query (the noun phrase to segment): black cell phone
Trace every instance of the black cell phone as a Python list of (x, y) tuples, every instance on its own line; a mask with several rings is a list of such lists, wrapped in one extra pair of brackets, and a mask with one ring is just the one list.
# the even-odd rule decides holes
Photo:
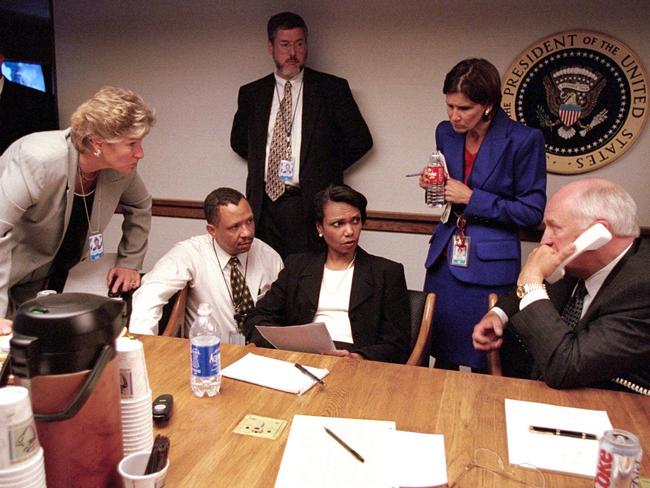
[(153, 401), (152, 406), (152, 413), (154, 421), (159, 422), (167, 422), (170, 418), (172, 414), (173, 408), (173, 396), (170, 394), (161, 394)]
[(117, 292), (113, 292), (112, 289), (115, 282), (118, 276), (114, 276), (110, 283), (108, 287), (108, 294), (107, 292), (108, 297), (113, 298), (117, 298), (121, 297), (122, 292), (121, 287), (119, 288)]

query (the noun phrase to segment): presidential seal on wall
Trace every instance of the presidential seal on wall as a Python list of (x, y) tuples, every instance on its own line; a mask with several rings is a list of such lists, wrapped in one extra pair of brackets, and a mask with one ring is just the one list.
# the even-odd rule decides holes
[(552, 35), (537, 42), (518, 55), (503, 76), (502, 107), (510, 117), (528, 126), (542, 129), (546, 144), (547, 172), (569, 174), (585, 173), (602, 167), (614, 161), (629, 149), (641, 133), (648, 111), (647, 75), (635, 53), (627, 46), (618, 40), (601, 33), (589, 31), (569, 31)]

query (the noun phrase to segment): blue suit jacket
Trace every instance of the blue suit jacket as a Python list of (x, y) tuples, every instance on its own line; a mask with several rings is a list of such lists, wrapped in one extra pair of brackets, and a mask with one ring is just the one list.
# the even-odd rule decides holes
[[(456, 230), (456, 213), (464, 213), (468, 220), (466, 233), (470, 238), (469, 267), (450, 266), (451, 273), (461, 281), (472, 284), (494, 286), (515, 283), (520, 269), (521, 254), (518, 233), (520, 227), (535, 227), (541, 222), (546, 201), (546, 169), (544, 139), (541, 131), (527, 127), (510, 119), (502, 110), (498, 109), (477, 155), (468, 183), (474, 191), (466, 207), (455, 206), (448, 222), (437, 226), (432, 237), (426, 263), (427, 268), (431, 267), (447, 248), (451, 256), (451, 238)], [(455, 132), (449, 122), (445, 121), (438, 125), (436, 132), (436, 146), (445, 156), (451, 177), (463, 182), (465, 135)]]

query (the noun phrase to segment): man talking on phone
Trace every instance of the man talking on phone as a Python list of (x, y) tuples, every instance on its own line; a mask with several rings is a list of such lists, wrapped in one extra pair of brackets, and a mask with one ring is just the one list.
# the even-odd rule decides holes
[[(499, 298), (497, 305), (489, 311), (475, 327), (472, 338), (476, 350), (488, 351), (500, 348), (505, 372), (512, 357), (513, 344), (522, 344), (532, 360), (532, 376), (555, 388), (571, 388), (587, 386), (630, 391), (650, 396), (650, 244), (640, 236), (636, 204), (629, 194), (618, 184), (602, 179), (585, 179), (568, 184), (559, 190), (549, 201), (545, 211), (545, 229), (540, 246), (531, 252), (518, 278), (516, 290)], [(600, 222), (612, 235), (611, 240), (598, 249), (581, 252), (566, 265), (564, 277), (552, 285), (544, 281), (577, 250), (573, 241), (586, 230)]]

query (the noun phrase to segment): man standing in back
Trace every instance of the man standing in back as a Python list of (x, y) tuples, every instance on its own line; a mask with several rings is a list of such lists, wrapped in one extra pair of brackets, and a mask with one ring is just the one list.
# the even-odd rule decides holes
[(275, 72), (240, 88), (231, 134), (231, 148), (248, 161), (247, 196), (256, 218), (257, 236), (271, 245), (283, 258), (290, 254), (318, 248), (311, 202), (315, 194), (329, 185), (342, 184), (344, 171), (363, 156), (372, 146), (372, 137), (355, 101), (346, 80), (306, 68), (308, 29), (303, 19), (294, 13), (284, 12), (271, 17), (267, 26), (268, 41), (267, 48), (276, 66)]

